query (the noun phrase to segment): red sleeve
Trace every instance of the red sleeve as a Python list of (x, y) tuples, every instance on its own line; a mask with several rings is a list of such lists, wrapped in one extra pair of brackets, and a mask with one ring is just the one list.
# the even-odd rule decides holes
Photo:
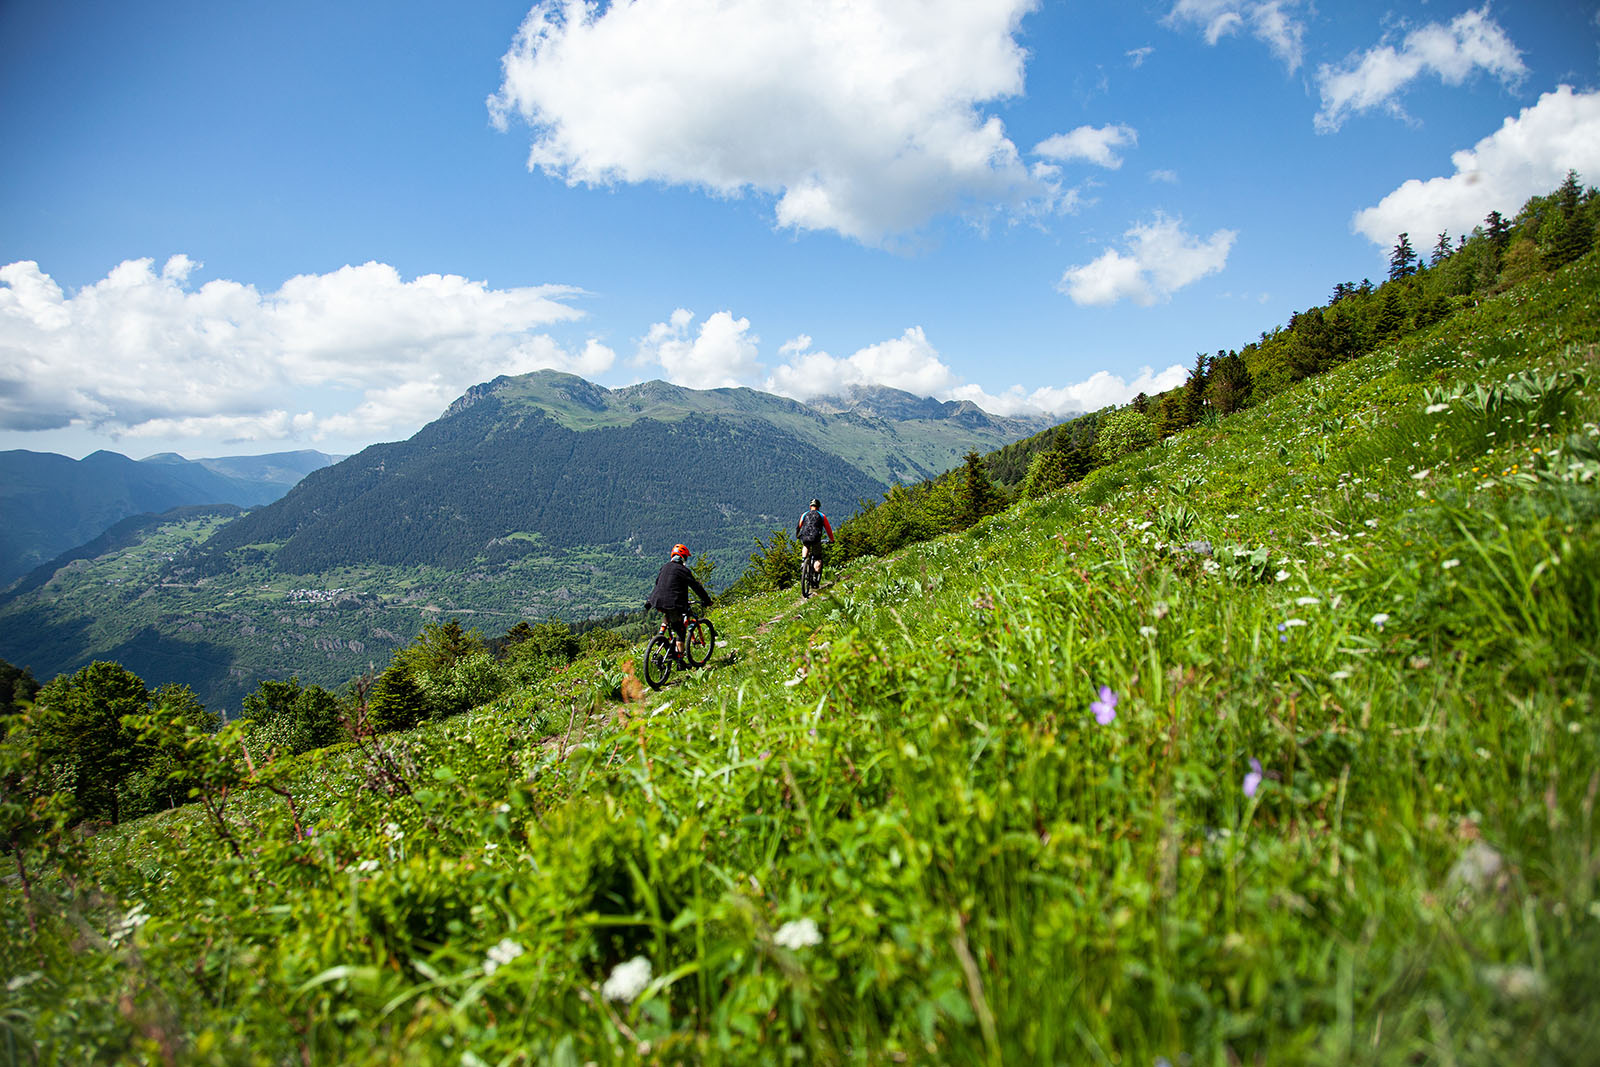
[(831, 524), (826, 516), (824, 514), (823, 519), (825, 530), (827, 531), (830, 542), (834, 541), (834, 535)]

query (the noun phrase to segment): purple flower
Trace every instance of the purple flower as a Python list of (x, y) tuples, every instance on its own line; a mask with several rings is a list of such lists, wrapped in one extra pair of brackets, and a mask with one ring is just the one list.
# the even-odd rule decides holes
[(1103, 726), (1108, 725), (1117, 718), (1115, 709), (1119, 699), (1117, 694), (1107, 686), (1102, 685), (1099, 689), (1099, 699), (1091, 703), (1089, 709), (1094, 715), (1097, 722)]
[(1248, 761), (1252, 770), (1244, 777), (1242, 788), (1244, 795), (1248, 798), (1254, 797), (1263, 778), (1262, 768), (1258, 759), (1252, 758)]

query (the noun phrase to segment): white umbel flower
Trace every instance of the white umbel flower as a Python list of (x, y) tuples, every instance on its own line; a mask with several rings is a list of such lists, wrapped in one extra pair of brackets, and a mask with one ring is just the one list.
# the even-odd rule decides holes
[(637, 956), (632, 959), (616, 966), (602, 987), (602, 995), (607, 999), (616, 1001), (631, 1002), (649, 985), (653, 975), (653, 969), (649, 960), (642, 956)]
[(817, 945), (822, 943), (822, 936), (815, 921), (808, 917), (786, 922), (774, 934), (774, 943), (789, 950), (796, 950)]

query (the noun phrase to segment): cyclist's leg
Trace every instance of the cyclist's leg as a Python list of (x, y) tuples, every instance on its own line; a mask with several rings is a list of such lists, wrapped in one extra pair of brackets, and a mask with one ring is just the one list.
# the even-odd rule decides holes
[(671, 629), (675, 639), (675, 649), (678, 654), (683, 654), (686, 631), (686, 619), (684, 613), (675, 611), (664, 612), (668, 624)]

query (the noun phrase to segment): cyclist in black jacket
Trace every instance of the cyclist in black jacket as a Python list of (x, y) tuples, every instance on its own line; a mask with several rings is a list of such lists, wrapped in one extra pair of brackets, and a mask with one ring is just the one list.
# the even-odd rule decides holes
[(692, 589), (699, 598), (703, 609), (708, 609), (712, 599), (686, 564), (692, 553), (684, 544), (674, 545), (670, 558), (660, 570), (653, 589), (644, 606), (663, 612), (675, 636), (677, 655), (682, 656), (686, 627), (685, 617), (690, 609), (688, 593)]
[(801, 547), (802, 555), (802, 567), (811, 566), (816, 572), (820, 572), (823, 562), (822, 539), (825, 534), (830, 545), (834, 542), (834, 533), (827, 517), (820, 510), (820, 499), (812, 499), (807, 512), (802, 515), (796, 524), (796, 535)]

